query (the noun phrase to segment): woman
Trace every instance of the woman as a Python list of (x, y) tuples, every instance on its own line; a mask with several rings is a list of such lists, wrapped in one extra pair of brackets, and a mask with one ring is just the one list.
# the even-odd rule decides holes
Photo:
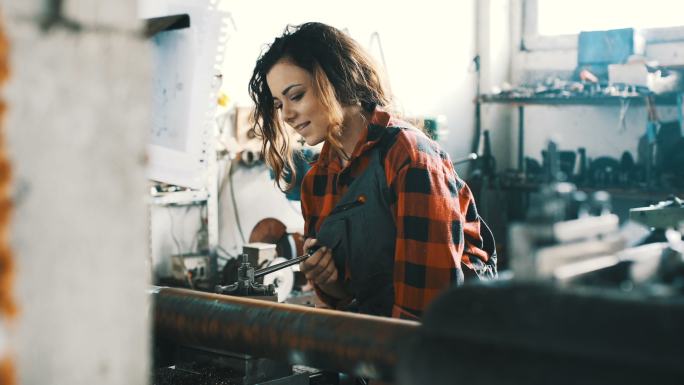
[(288, 188), (284, 180), (297, 180), (289, 175), (291, 158), (286, 125), (291, 127), (311, 146), (324, 143), (319, 158), (302, 180), (301, 191), (307, 250), (320, 247), (300, 265), (301, 270), (314, 285), (317, 295), (331, 307), (353, 309), (363, 313), (413, 319), (418, 319), (431, 300), (445, 288), (463, 283), (465, 277), (492, 278), (496, 276), (496, 256), (492, 234), (479, 216), (470, 189), (456, 174), (448, 155), (420, 131), (389, 113), (390, 99), (377, 68), (358, 43), (337, 29), (320, 23), (308, 23), (286, 29), (258, 59), (250, 83), (250, 94), (256, 105), (254, 116), (256, 133), (263, 138), (263, 151), (281, 189)]

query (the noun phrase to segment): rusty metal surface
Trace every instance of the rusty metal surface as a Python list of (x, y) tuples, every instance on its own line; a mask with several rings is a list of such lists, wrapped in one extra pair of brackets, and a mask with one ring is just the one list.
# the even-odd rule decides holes
[(239, 352), (259, 357), (265, 357), (325, 369), (335, 370), (369, 378), (389, 380), (393, 379), (401, 345), (416, 335), (419, 324), (414, 322), (278, 303), (172, 288), (155, 288), (152, 293), (155, 332), (157, 337), (188, 346)]

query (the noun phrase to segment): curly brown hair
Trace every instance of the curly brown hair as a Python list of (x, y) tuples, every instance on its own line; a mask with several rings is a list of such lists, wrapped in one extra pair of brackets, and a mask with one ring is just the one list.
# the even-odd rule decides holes
[(266, 81), (266, 76), (274, 65), (281, 60), (287, 60), (309, 72), (313, 79), (313, 87), (323, 106), (329, 111), (330, 123), (326, 139), (336, 150), (342, 150), (340, 139), (342, 132), (343, 106), (359, 105), (370, 114), (377, 106), (384, 107), (389, 106), (390, 98), (379, 69), (368, 53), (353, 39), (338, 29), (322, 23), (312, 22), (294, 26), (288, 25), (282, 35), (274, 40), (261, 55), (257, 61), (249, 85), (249, 93), (255, 104), (253, 117), (255, 135), (262, 139), (262, 151), (269, 166), (273, 169), (277, 186), (284, 191), (291, 189), (294, 185), (296, 178), (292, 164), (292, 154), (288, 135), (274, 105), (273, 97)]

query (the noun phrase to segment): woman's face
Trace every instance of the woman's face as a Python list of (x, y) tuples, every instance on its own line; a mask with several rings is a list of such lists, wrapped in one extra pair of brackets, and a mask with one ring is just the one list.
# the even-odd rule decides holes
[(280, 60), (269, 71), (266, 78), (268, 86), (273, 96), (274, 106), (278, 109), (283, 120), (302, 136), (308, 145), (315, 145), (321, 143), (326, 137), (330, 121), (328, 111), (319, 100), (313, 87), (313, 78), (311, 74), (302, 68), (286, 60)]

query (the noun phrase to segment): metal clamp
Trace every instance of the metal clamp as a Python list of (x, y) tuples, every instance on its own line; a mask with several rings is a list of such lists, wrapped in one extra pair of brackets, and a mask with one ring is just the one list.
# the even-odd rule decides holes
[(62, 27), (73, 32), (79, 32), (82, 28), (81, 24), (75, 21), (69, 19), (63, 15), (63, 0), (43, 0), (43, 10), (40, 15), (38, 22), (40, 27), (43, 32), (46, 32), (55, 27)]

